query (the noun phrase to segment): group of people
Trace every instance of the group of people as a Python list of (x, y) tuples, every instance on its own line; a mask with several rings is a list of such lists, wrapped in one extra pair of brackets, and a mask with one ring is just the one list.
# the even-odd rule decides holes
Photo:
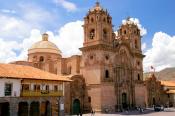
[[(92, 108), (91, 112), (91, 116), (94, 116), (95, 114), (95, 112)], [(77, 115), (78, 116), (82, 116), (84, 114), (80, 111)]]

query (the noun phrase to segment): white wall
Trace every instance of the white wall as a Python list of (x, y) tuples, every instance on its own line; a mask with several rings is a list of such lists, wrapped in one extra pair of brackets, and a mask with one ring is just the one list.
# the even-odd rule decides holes
[(20, 96), (20, 92), (21, 80), (19, 79), (14, 79), (4, 78), (0, 78), (0, 97), (4, 97), (5, 95), (4, 91), (5, 89), (5, 83), (12, 83), (12, 95), (10, 96), (15, 97), (15, 93), (17, 98), (18, 97)]

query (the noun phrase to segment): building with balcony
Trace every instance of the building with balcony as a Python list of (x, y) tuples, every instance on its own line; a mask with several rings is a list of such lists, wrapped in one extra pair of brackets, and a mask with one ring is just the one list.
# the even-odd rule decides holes
[(70, 79), (66, 78), (69, 76), (61, 76), (53, 74), (50, 73), (33, 67), (20, 65), (10, 64), (0, 64), (0, 83), (1, 87), (0, 92), (0, 116), (40, 116), (38, 115), (45, 116), (58, 115), (59, 111), (60, 104), (63, 104), (64, 90), (64, 85), (66, 82), (70, 82)]

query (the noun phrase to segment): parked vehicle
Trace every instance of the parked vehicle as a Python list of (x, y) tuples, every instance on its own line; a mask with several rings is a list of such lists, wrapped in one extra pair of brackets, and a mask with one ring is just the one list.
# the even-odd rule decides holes
[(164, 111), (164, 107), (161, 105), (155, 105), (154, 107), (154, 111)]

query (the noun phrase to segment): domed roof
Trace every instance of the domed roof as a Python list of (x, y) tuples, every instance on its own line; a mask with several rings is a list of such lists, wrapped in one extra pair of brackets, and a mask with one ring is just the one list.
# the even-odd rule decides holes
[(32, 45), (32, 46), (28, 51), (29, 54), (34, 53), (38, 53), (36, 52), (44, 53), (42, 52), (46, 53), (50, 53), (59, 54), (61, 55), (61, 52), (57, 46), (53, 43), (49, 41), (48, 40), (48, 34), (44, 33), (42, 36), (42, 41), (40, 41)]

